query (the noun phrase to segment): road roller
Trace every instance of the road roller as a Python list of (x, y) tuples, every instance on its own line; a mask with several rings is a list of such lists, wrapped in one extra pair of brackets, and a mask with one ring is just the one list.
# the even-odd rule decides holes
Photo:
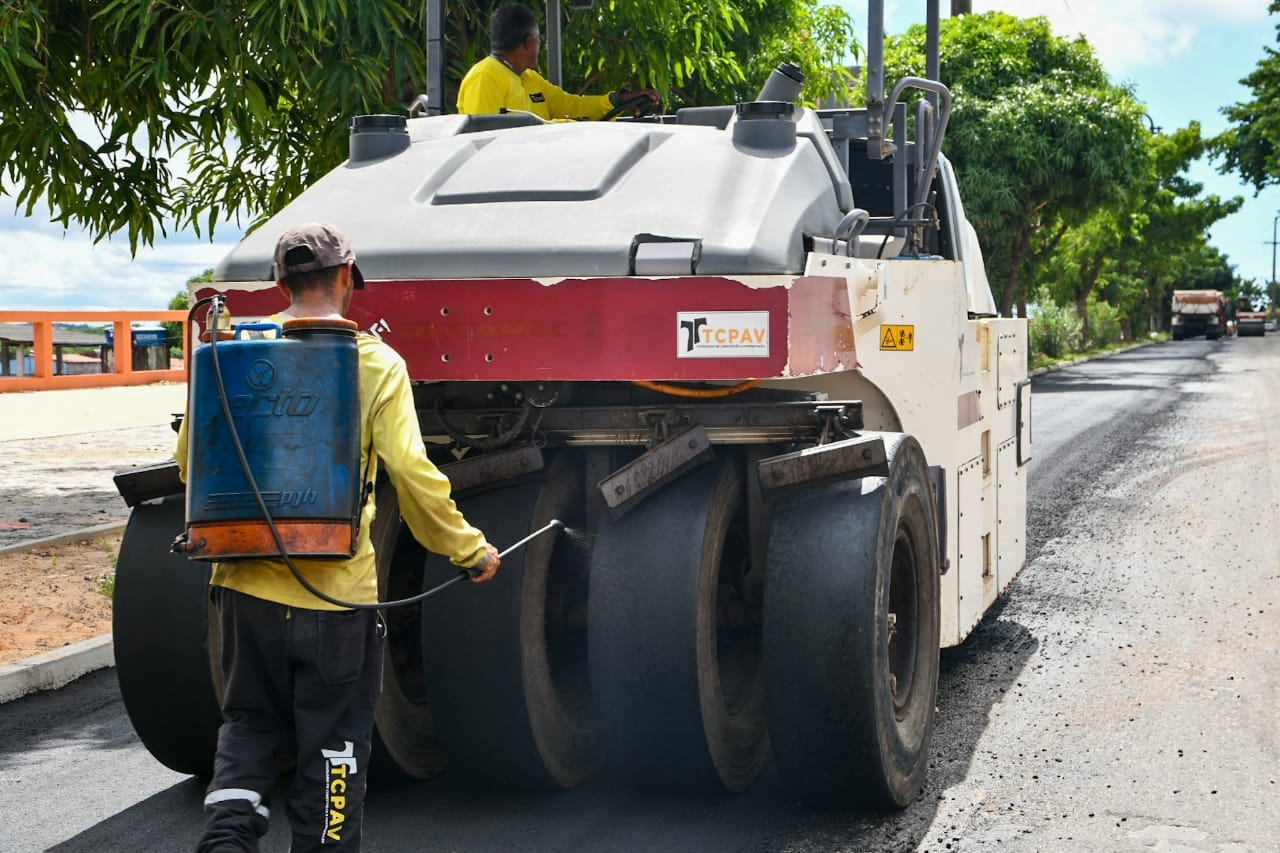
[[(299, 222), (333, 222), (349, 236), (365, 279), (348, 318), (395, 349), (408, 364), (424, 443), (466, 517), (500, 547), (558, 520), (561, 526), (504, 561), (496, 580), (386, 611), (385, 683), (377, 714), (375, 774), (414, 779), (455, 772), (495, 786), (540, 790), (573, 788), (604, 772), (646, 789), (745, 792), (771, 760), (789, 797), (844, 808), (901, 808), (920, 795), (931, 749), (941, 648), (961, 643), (1024, 565), (1030, 425), (1026, 319), (1000, 317), (952, 167), (942, 150), (952, 94), (940, 80), (906, 77), (884, 92), (883, 74), (869, 74), (867, 106), (816, 109), (800, 104), (801, 69), (780, 65), (753, 100), (602, 121), (546, 121), (529, 114), (462, 115), (419, 109), (350, 119), (350, 156), (241, 241), (191, 297), (224, 299), (232, 326), (257, 322), (285, 307), (270, 270), (276, 238)], [(196, 511), (170, 460), (116, 479), (133, 510), (118, 559), (114, 635), (121, 695), (140, 739), (158, 760), (181, 773), (209, 773), (220, 716), (206, 565), (171, 547)], [(456, 569), (418, 544), (399, 517), (394, 488), (378, 480), (374, 537), (382, 598), (405, 599), (445, 582)], [(882, 4), (871, 0), (869, 45), (882, 43)], [(230, 370), (232, 383), (253, 383), (251, 358)]]

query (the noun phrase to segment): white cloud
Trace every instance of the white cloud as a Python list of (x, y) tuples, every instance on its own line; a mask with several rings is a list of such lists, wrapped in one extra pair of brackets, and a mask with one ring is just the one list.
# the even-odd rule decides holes
[(1259, 26), (1269, 32), (1267, 5), (1263, 0), (1128, 0), (1021, 0), (1014, 5), (1002, 0), (973, 0), (973, 12), (1002, 11), (1024, 17), (1046, 16), (1057, 34), (1064, 36), (1083, 34), (1089, 41), (1103, 65), (1112, 76), (1124, 77), (1136, 70), (1164, 65), (1171, 61), (1206, 61), (1206, 57), (1195, 55), (1197, 35), (1205, 28), (1213, 26)]
[(0, 308), (11, 310), (42, 310), (163, 309), (189, 278), (215, 265), (229, 252), (241, 235), (220, 232), (218, 242), (202, 241), (193, 234), (183, 233), (160, 239), (154, 247), (139, 247), (136, 258), (130, 255), (127, 240), (117, 238), (94, 244), (86, 232), (74, 230), (65, 232), (57, 225), (36, 219), (0, 218), (0, 256), (6, 259), (0, 271)]

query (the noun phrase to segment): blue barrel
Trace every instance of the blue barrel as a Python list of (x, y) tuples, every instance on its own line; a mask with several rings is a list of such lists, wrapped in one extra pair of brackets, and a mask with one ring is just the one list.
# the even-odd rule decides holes
[(195, 559), (218, 560), (280, 555), (236, 450), (215, 376), (215, 356), (235, 430), (268, 512), (291, 556), (346, 558), (355, 553), (362, 498), (358, 361), (355, 324), (344, 320), (299, 319), (286, 322), (279, 334), (262, 335), (263, 324), (237, 327), (234, 339), (200, 345), (194, 353), (189, 393), (187, 504), (187, 555)]

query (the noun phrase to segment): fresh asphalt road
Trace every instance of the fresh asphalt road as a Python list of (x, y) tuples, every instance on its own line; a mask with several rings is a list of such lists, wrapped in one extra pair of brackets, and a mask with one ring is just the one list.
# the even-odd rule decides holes
[[(1045, 374), (1034, 381), (1028, 567), (963, 646), (943, 652), (937, 728), (926, 791), (912, 806), (896, 814), (813, 812), (787, 801), (770, 770), (748, 795), (698, 798), (638, 794), (604, 779), (560, 794), (495, 794), (444, 778), (396, 789), (377, 788), (369, 798), (364, 849), (372, 851), (1062, 851), (1275, 851), (1280, 847), (1280, 403), (1280, 337), (1156, 344)], [(0, 706), (0, 851), (191, 850), (200, 830), (202, 783), (165, 770), (137, 743), (117, 694), (113, 671), (106, 669), (58, 691)], [(285, 822), (277, 817), (264, 850), (286, 850)]]

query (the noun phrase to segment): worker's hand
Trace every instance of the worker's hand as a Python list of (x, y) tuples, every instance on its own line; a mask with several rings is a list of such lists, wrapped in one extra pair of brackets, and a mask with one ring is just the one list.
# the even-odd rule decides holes
[(634, 90), (619, 90), (610, 95), (611, 104), (616, 107), (634, 100), (638, 100), (645, 95), (649, 100), (648, 105), (641, 101), (631, 108), (632, 113), (638, 117), (650, 112), (655, 112), (660, 104), (660, 96), (656, 89), (638, 89)]
[(500, 564), (499, 550), (491, 544), (486, 543), (486, 555), (483, 561), (467, 570), (472, 573), (471, 582), (476, 583), (483, 583), (489, 581), (495, 576)]

